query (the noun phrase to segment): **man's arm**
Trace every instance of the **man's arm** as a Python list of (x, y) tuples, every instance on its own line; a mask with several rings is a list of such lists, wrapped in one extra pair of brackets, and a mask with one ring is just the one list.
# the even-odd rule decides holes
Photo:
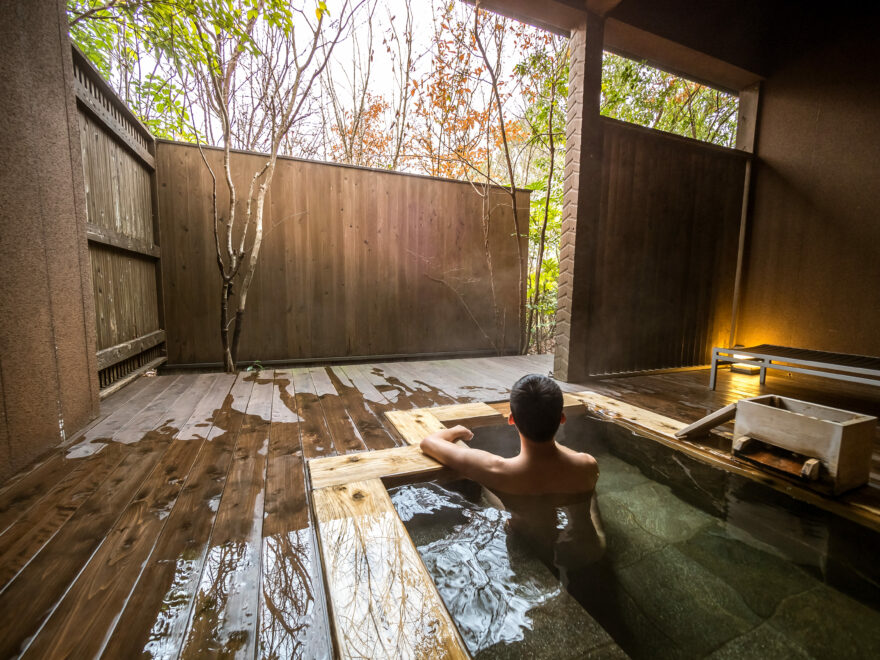
[(462, 425), (453, 428), (433, 433), (421, 441), (420, 447), (423, 452), (467, 478), (471, 479), (489, 487), (497, 486), (504, 460), (498, 456), (488, 452), (471, 448), (456, 441), (461, 440), (470, 440), (474, 435)]

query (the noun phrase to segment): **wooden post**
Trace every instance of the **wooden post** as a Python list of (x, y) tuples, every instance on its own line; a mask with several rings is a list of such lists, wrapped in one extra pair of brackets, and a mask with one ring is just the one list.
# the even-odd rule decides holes
[[(741, 287), (748, 221), (753, 161), (757, 132), (757, 123), (760, 92), (760, 83), (756, 83), (740, 91), (736, 148), (743, 151), (753, 154), (753, 159), (748, 161), (745, 169), (737, 259), (732, 305), (731, 323), (728, 348), (736, 346), (736, 327), (741, 295)], [(766, 370), (762, 370), (762, 376)]]
[(554, 363), (554, 375), (561, 380), (574, 382), (588, 375), (588, 330), (591, 314), (590, 290), (595, 269), (594, 236), (599, 225), (602, 182), (602, 163), (603, 135), (599, 112), (602, 66), (604, 19), (587, 11), (585, 22), (572, 31), (570, 45), (570, 68), (568, 112), (566, 124), (567, 148), (565, 160), (564, 197), (556, 330), (557, 341)]

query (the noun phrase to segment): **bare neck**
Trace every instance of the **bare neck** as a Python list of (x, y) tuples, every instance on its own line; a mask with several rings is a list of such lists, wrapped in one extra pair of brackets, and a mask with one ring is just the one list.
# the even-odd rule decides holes
[(520, 434), (521, 448), (520, 455), (528, 460), (537, 459), (544, 459), (558, 455), (559, 449), (555, 439), (543, 442), (535, 442), (528, 439)]

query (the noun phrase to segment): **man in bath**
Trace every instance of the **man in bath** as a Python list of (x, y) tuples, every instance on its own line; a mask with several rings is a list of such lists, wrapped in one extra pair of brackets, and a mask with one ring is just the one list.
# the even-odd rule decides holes
[(456, 444), (458, 440), (470, 441), (474, 434), (463, 425), (431, 434), (420, 443), (422, 451), (465, 477), (478, 482), (501, 496), (507, 495), (556, 496), (589, 496), (595, 488), (599, 473), (597, 462), (590, 454), (576, 452), (557, 443), (554, 438), (561, 423), (565, 422), (562, 392), (556, 383), (548, 377), (532, 374), (523, 377), (514, 384), (510, 394), (510, 413), (508, 423), (516, 426), (520, 439), (520, 452), (516, 457), (506, 459), (484, 451)]
[(594, 493), (599, 474), (597, 462), (591, 455), (574, 451), (557, 443), (555, 437), (561, 423), (565, 422), (562, 392), (553, 379), (531, 373), (517, 381), (511, 390), (509, 423), (519, 431), (520, 451), (515, 457), (505, 458), (458, 443), (471, 440), (474, 434), (463, 426), (432, 433), (421, 442), (422, 451), (465, 477), (480, 483), (494, 495), (488, 498), (493, 505), (509, 510), (511, 529), (524, 538), (567, 586), (569, 574), (599, 560), (604, 553), (605, 541)]

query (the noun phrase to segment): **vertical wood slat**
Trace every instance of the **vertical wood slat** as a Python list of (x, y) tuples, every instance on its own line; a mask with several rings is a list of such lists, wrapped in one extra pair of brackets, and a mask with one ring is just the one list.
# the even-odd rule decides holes
[(712, 346), (725, 343), (730, 323), (743, 178), (747, 158), (743, 154), (603, 118), (604, 134), (601, 222), (593, 237), (596, 243), (592, 282), (588, 283), (594, 312), (589, 321), (586, 361), (590, 375), (700, 365), (710, 361)]

